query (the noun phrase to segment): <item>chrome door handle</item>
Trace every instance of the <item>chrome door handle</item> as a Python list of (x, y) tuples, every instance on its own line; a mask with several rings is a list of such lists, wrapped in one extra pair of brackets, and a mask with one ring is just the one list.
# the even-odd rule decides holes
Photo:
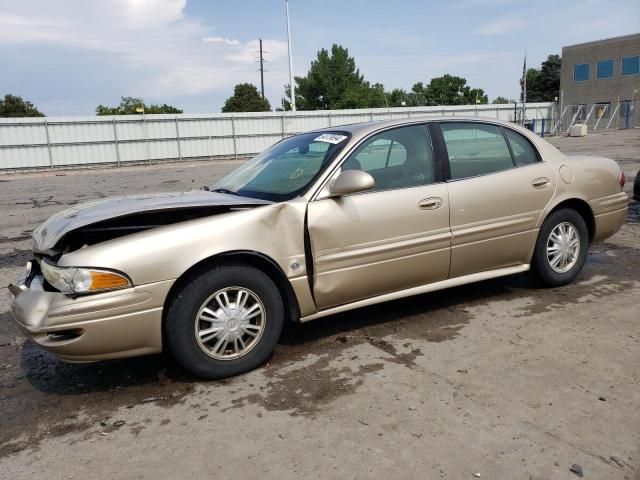
[(433, 210), (441, 207), (443, 203), (442, 198), (438, 197), (432, 197), (421, 200), (417, 206), (422, 210)]
[(550, 179), (546, 177), (535, 178), (531, 183), (531, 185), (535, 188), (544, 188), (550, 185)]

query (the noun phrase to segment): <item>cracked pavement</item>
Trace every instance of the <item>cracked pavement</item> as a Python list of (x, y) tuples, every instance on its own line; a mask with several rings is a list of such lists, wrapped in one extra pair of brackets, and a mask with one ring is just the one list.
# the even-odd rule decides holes
[[(575, 284), (556, 289), (538, 289), (522, 274), (364, 308), (306, 324), (288, 326), (269, 364), (247, 374), (215, 383), (193, 379), (169, 357), (155, 356), (79, 365), (65, 364), (25, 340), (8, 320), (8, 290), (0, 289), (0, 478), (22, 479), (231, 478), (351, 478), (462, 479), (480, 473), (482, 478), (572, 479), (571, 464), (581, 465), (586, 478), (640, 480), (640, 307), (640, 204), (634, 201), (626, 226), (610, 240), (592, 247), (587, 264)], [(221, 161), (0, 176), (0, 287), (14, 281), (30, 254), (30, 230), (65, 206), (105, 196), (199, 188), (234, 168), (238, 162)], [(563, 151), (608, 156), (617, 160), (625, 171), (628, 191), (640, 166), (640, 129), (553, 140)]]

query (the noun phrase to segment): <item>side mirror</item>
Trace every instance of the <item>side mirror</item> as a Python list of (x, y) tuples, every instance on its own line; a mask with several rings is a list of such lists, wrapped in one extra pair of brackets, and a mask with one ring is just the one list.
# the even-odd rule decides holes
[(365, 191), (374, 187), (375, 182), (373, 177), (366, 172), (359, 170), (347, 170), (342, 171), (329, 190), (330, 196), (335, 197)]

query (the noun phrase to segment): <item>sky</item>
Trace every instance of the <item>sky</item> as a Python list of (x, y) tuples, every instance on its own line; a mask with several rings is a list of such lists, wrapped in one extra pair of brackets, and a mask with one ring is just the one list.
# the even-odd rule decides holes
[[(189, 113), (219, 112), (226, 98), (232, 94), (234, 85), (245, 81), (259, 85), (257, 38), (263, 37), (266, 63), (265, 88), (272, 107), (279, 106), (288, 75), (288, 68), (284, 0), (0, 0), (0, 96), (10, 93), (30, 100), (48, 116), (94, 115), (97, 104), (118, 105), (121, 96), (142, 97), (146, 103), (169, 103)], [(318, 50), (336, 43), (348, 48), (365, 78), (372, 83), (382, 82), (386, 89), (409, 88), (415, 83), (448, 73), (464, 77), (471, 86), (485, 89), (490, 99), (500, 96), (517, 98), (525, 50), (528, 66), (538, 66), (550, 54), (560, 54), (564, 45), (640, 32), (640, 0), (290, 0), (294, 74), (305, 75)]]

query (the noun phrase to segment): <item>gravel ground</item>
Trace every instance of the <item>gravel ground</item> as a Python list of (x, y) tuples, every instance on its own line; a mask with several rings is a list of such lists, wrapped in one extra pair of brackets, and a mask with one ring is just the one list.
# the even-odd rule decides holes
[[(634, 201), (627, 224), (609, 241), (592, 247), (588, 262), (576, 283), (559, 289), (536, 289), (524, 274), (397, 301), (287, 328), (270, 363), (254, 372), (221, 382), (202, 382), (191, 377), (170, 359), (160, 356), (82, 365), (64, 364), (24, 340), (8, 320), (8, 291), (0, 289), (0, 479), (137, 478), (354, 478), (461, 479), (474, 477), (508, 479), (573, 479), (572, 464), (581, 465), (586, 479), (640, 479), (640, 329), (638, 302), (640, 287), (640, 204)], [(15, 279), (30, 254), (29, 232), (44, 219), (68, 205), (110, 195), (199, 188), (235, 167), (238, 162), (199, 162), (146, 167), (0, 176), (0, 283), (0, 288)], [(628, 190), (640, 165), (640, 128), (578, 138), (556, 138), (552, 142), (567, 153), (587, 153), (615, 158), (627, 173)]]

